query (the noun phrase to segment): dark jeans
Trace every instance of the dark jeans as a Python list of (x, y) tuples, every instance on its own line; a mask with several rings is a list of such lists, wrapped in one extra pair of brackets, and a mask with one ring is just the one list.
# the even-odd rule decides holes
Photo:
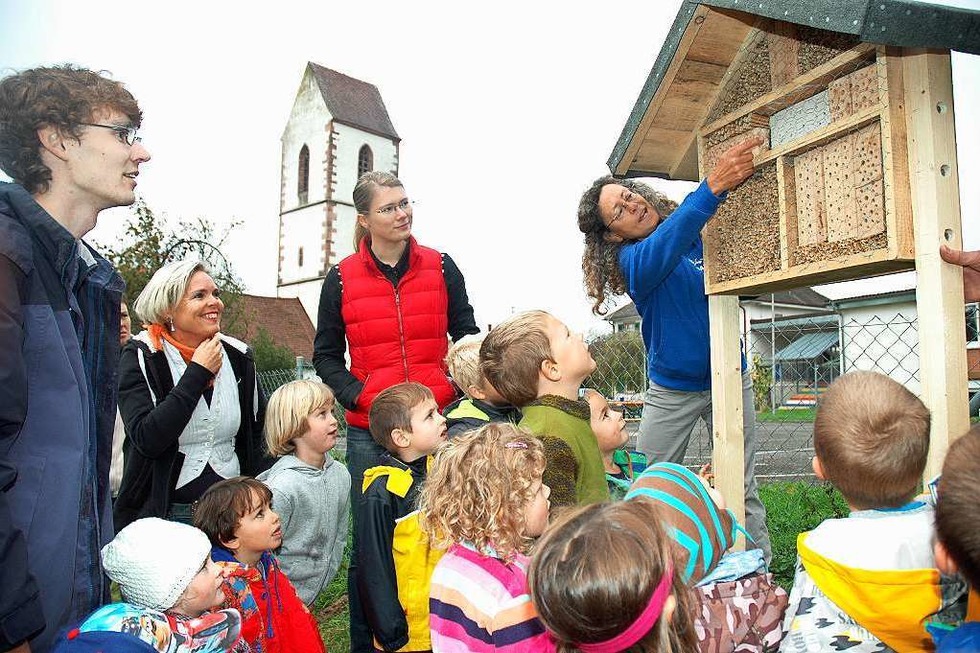
[(371, 653), (375, 651), (372, 634), (366, 619), (360, 599), (357, 584), (357, 518), (360, 508), (363, 492), (362, 487), (365, 470), (378, 464), (378, 460), (384, 449), (374, 441), (369, 431), (349, 425), (347, 433), (347, 465), (351, 478), (351, 501), (354, 524), (352, 542), (353, 543), (348, 571), (348, 592), (350, 616), (350, 653)]

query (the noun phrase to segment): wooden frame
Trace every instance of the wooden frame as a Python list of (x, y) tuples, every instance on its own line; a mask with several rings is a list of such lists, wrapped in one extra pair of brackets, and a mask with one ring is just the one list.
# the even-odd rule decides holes
[[(705, 229), (705, 264), (706, 286), (708, 294), (736, 294), (778, 290), (910, 269), (914, 266), (911, 207), (908, 196), (908, 172), (902, 87), (902, 63), (897, 50), (862, 43), (761, 97), (711, 122), (699, 130), (698, 141), (702, 175), (707, 173), (705, 162), (708, 152), (708, 139), (719, 130), (747, 118), (755, 125), (762, 124), (778, 111), (820, 93), (844, 75), (873, 66), (871, 74), (877, 77), (877, 101), (851, 114), (840, 117), (824, 127), (759, 153), (756, 159), (757, 168), (775, 162), (779, 200), (779, 243), (778, 268), (731, 279), (718, 279), (718, 241), (712, 232), (718, 226), (710, 222)], [(794, 255), (801, 247), (797, 237), (797, 193), (794, 169), (795, 159), (821, 148), (825, 150), (863, 129), (875, 125), (880, 129), (885, 241), (881, 246), (869, 245), (860, 251), (843, 253), (812, 261), (796, 261)]]

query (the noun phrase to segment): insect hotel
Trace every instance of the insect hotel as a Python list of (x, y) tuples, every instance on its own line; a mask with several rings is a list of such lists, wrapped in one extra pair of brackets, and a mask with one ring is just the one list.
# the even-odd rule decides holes
[(744, 0), (684, 1), (682, 6), (607, 166), (618, 177), (656, 177), (694, 181), (703, 180), (724, 150), (755, 135), (766, 140), (756, 153), (756, 173), (730, 195), (704, 229), (705, 275), (711, 325), (714, 467), (721, 490), (740, 519), (744, 519), (742, 476), (743, 459), (738, 296), (916, 269), (922, 396), (933, 416), (928, 476), (939, 473), (949, 439), (967, 431), (968, 422), (962, 270), (939, 259), (940, 243), (962, 248), (950, 57), (950, 49), (980, 53), (980, 12), (909, 0), (843, 1)]

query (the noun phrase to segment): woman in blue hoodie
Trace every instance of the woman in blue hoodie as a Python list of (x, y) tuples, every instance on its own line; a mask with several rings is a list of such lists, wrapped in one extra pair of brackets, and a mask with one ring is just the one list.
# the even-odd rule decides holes
[[(596, 314), (604, 313), (608, 297), (628, 293), (642, 319), (641, 330), (647, 352), (649, 387), (645, 396), (638, 446), (651, 462), (683, 462), (691, 433), (699, 416), (710, 426), (711, 410), (708, 302), (704, 287), (703, 252), (700, 232), (730, 190), (748, 178), (754, 170), (752, 149), (762, 142), (751, 138), (727, 151), (699, 187), (678, 206), (645, 184), (606, 176), (595, 181), (582, 197), (578, 211), (578, 226), (585, 236), (583, 267), (586, 288)], [(770, 547), (764, 507), (759, 499), (754, 474), (755, 435), (751, 386), (743, 361), (746, 512), (747, 528), (757, 547), (762, 548), (769, 559)]]

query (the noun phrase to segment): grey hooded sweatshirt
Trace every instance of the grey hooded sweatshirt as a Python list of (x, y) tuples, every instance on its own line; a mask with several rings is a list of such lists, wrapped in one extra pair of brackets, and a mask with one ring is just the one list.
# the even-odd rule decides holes
[(272, 508), (281, 517), (283, 540), (277, 555), (282, 569), (295, 588), (298, 595), (307, 605), (311, 605), (333, 578), (339, 568), (347, 538), (350, 501), (351, 476), (345, 466), (332, 458), (328, 453), (322, 468), (318, 469), (309, 465), (292, 455), (284, 455), (268, 470), (256, 477), (269, 487), (273, 495)]

